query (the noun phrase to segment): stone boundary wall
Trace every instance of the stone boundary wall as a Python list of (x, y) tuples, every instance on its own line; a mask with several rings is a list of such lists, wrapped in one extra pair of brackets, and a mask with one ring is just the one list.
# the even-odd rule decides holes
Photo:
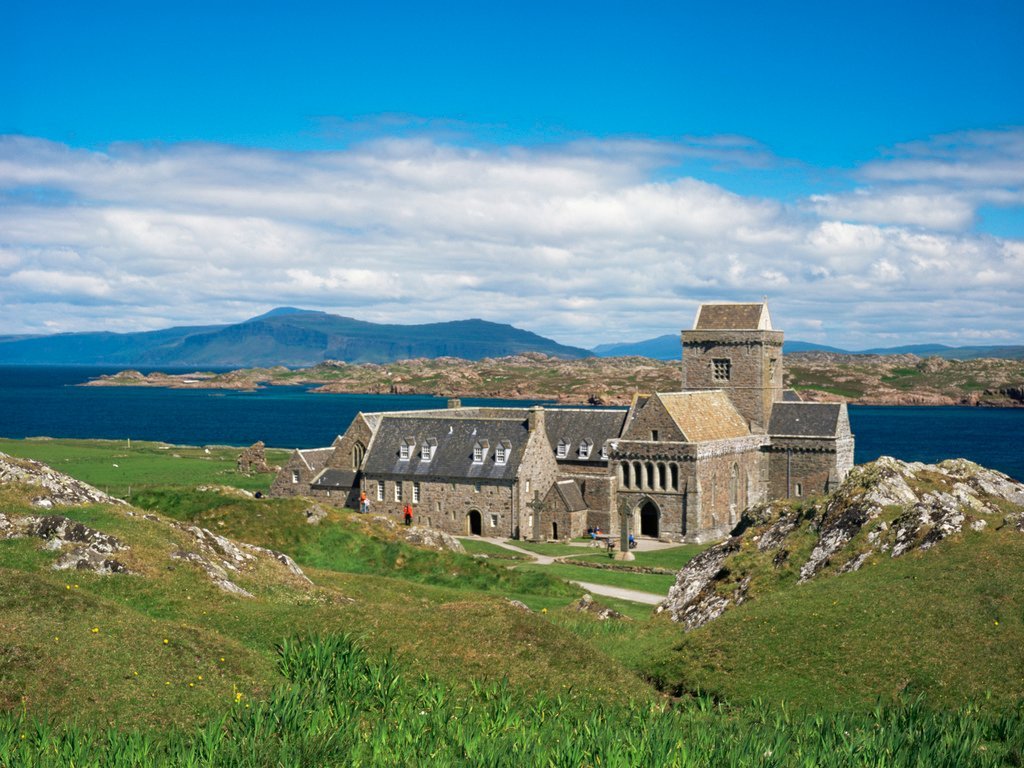
[(571, 556), (567, 557), (555, 558), (554, 562), (586, 568), (592, 568), (604, 570), (613, 570), (652, 575), (676, 575), (677, 571), (675, 570), (653, 567), (620, 565), (611, 563), (602, 563), (587, 561), (578, 561)]

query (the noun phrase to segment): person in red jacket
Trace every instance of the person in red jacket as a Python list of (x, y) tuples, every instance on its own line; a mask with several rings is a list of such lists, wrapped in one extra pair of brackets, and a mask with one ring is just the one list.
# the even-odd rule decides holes
[(411, 525), (413, 513), (412, 512), (412, 508), (410, 504), (406, 504), (404, 508), (404, 521), (406, 526)]

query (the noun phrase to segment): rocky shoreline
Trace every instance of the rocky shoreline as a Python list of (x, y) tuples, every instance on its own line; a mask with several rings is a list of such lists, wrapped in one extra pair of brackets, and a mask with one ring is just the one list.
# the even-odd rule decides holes
[[(373, 394), (404, 394), (550, 401), (568, 405), (628, 405), (636, 392), (675, 391), (679, 386), (678, 363), (639, 357), (562, 360), (535, 353), (474, 361), (452, 358), (418, 359), (383, 365), (328, 361), (309, 368), (294, 370), (283, 367), (240, 369), (225, 373), (201, 372), (178, 374), (129, 370), (87, 381), (83, 386), (135, 386), (192, 389), (254, 390), (268, 386), (303, 385), (318, 393)], [(827, 353), (795, 353), (786, 357), (786, 384), (811, 401), (843, 401), (860, 405), (1024, 407), (1024, 361), (996, 359), (960, 361), (904, 355), (843, 355)]]

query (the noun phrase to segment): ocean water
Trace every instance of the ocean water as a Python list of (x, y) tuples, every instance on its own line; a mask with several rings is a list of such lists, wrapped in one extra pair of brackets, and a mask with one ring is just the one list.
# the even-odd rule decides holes
[[(262, 439), (268, 446), (288, 448), (326, 446), (345, 429), (358, 411), (386, 411), (444, 407), (445, 398), (415, 395), (312, 394), (306, 386), (272, 387), (252, 392), (216, 390), (180, 390), (140, 387), (86, 387), (74, 386), (96, 376), (118, 370), (113, 368), (0, 366), (0, 437), (19, 438), (34, 436), (152, 440), (195, 445), (247, 445)], [(857, 440), (855, 459), (859, 464), (885, 454), (909, 461), (932, 462), (946, 458), (963, 457), (1024, 480), (1024, 409), (1002, 409), (950, 407), (850, 406), (850, 421)], [(534, 402), (463, 398), (464, 405), (530, 404)]]

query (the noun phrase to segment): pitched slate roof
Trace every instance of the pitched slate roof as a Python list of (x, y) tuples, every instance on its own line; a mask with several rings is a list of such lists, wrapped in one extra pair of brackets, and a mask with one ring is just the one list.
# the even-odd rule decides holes
[(840, 423), (843, 403), (780, 402), (773, 405), (768, 431), (771, 436), (828, 437), (836, 436)]
[(770, 318), (766, 304), (761, 303), (743, 304), (727, 303), (729, 304), (702, 304), (698, 310), (694, 325), (694, 330), (772, 330)]
[(560, 498), (566, 510), (571, 512), (588, 509), (578, 485), (574, 480), (568, 479), (557, 481), (553, 487), (554, 490)]
[(343, 470), (331, 468), (327, 468), (316, 478), (312, 482), (310, 486), (320, 488), (333, 488), (350, 489), (354, 485), (356, 477), (356, 472), (349, 470)]
[(334, 447), (325, 447), (327, 448), (307, 449), (298, 451), (299, 456), (310, 469), (314, 470), (318, 470), (324, 467), (334, 451)]
[(682, 432), (687, 442), (698, 442), (748, 436), (750, 432), (746, 422), (726, 395), (720, 390), (675, 393), (660, 393), (653, 396), (662, 402), (665, 409)]
[[(440, 415), (424, 417), (384, 414), (368, 448), (363, 467), (365, 475), (402, 475), (414, 479), (418, 477), (436, 477), (466, 480), (513, 480), (516, 476), (529, 434), (525, 419), (467, 418)], [(501, 441), (508, 441), (508, 453), (505, 465), (495, 462), (495, 448)], [(429, 462), (422, 459), (421, 448), (431, 438), (438, 441), (432, 458)], [(481, 441), (488, 442), (484, 462), (474, 463), (474, 446)], [(401, 446), (409, 437), (414, 445), (407, 460), (401, 459)]]
[(786, 402), (803, 402), (802, 398), (798, 392), (794, 390), (790, 389), (785, 389), (782, 393), (782, 400)]
[[(557, 455), (557, 448), (560, 440), (566, 440), (569, 445), (568, 453), (561, 461), (591, 462), (600, 460), (600, 450), (605, 441), (617, 438), (621, 435), (627, 413), (626, 409), (565, 409), (557, 408), (544, 410), (545, 431), (552, 450)], [(578, 451), (583, 440), (590, 440), (591, 448), (588, 458), (581, 458)]]

